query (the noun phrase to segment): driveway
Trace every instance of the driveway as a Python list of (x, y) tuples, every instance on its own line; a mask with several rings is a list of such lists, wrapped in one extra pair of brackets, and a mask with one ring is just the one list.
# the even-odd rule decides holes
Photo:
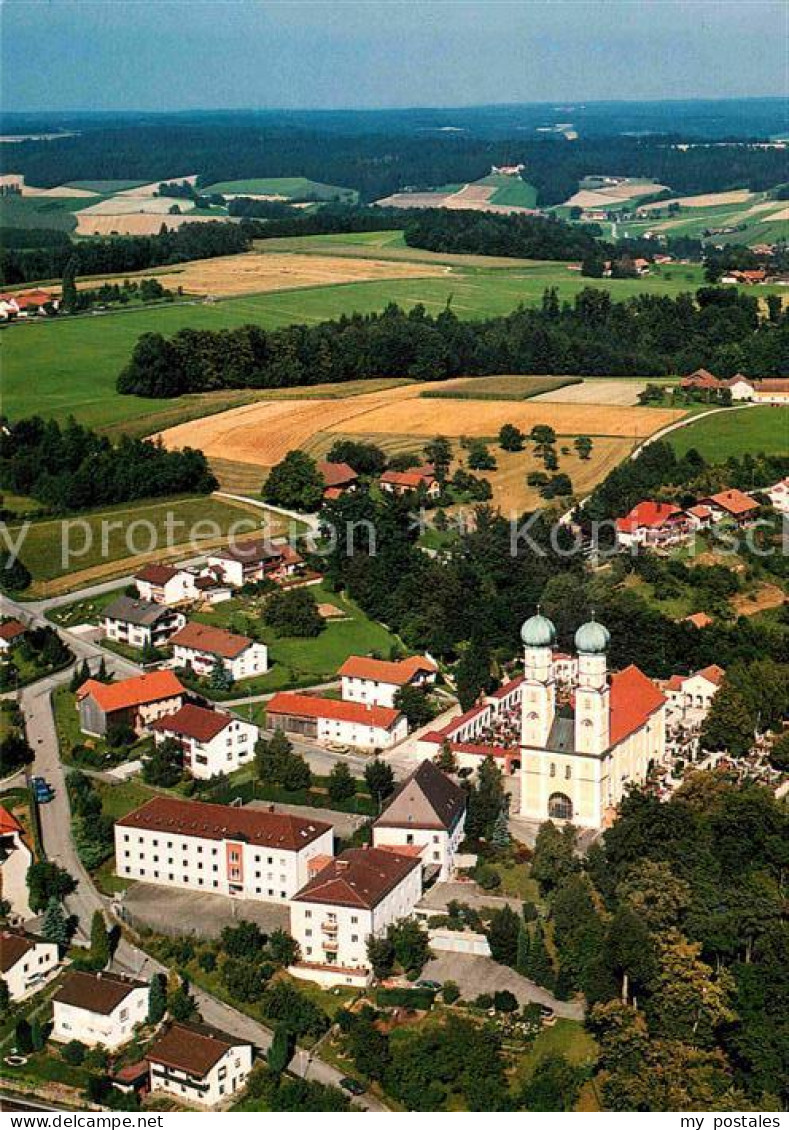
[(289, 930), (290, 918), (288, 905), (250, 900), (237, 901), (227, 897), (136, 882), (130, 885), (121, 904), (123, 917), (136, 927), (147, 926), (158, 932), (173, 935), (192, 935), (210, 938), (218, 938), (224, 927), (246, 920), (256, 922), (266, 934), (277, 928)]
[(450, 901), (456, 901), (477, 909), (484, 907), (503, 908), (506, 904), (520, 915), (523, 900), (489, 893), (473, 882), (446, 882), (437, 884), (425, 892), (415, 910), (419, 911), (427, 911), (435, 915), (444, 914)]
[(559, 1001), (548, 991), (509, 968), (488, 957), (457, 953), (445, 953), (430, 961), (423, 970), (420, 978), (440, 981), (452, 980), (458, 985), (464, 998), (474, 1000), (479, 994), (507, 990), (511, 991), (522, 1006), (533, 1002), (550, 1006), (559, 1017), (581, 1021), (584, 1015), (583, 1003), (578, 1002)]

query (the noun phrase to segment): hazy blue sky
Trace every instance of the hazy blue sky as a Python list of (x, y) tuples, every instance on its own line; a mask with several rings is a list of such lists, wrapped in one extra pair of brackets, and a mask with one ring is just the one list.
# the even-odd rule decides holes
[(8, 110), (231, 107), (368, 107), (532, 101), (781, 95), (788, 92), (789, 3), (783, 0), (490, 0), (86, 0), (5, 0), (2, 10), (2, 99)]

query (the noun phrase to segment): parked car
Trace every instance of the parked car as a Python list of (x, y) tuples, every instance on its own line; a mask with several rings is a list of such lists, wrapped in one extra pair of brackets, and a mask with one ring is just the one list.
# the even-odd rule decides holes
[(430, 979), (421, 979), (415, 982), (415, 988), (428, 989), (437, 992), (442, 988), (441, 983)]
[(365, 1087), (359, 1082), (357, 1080), (350, 1077), (344, 1077), (340, 1079), (339, 1086), (349, 1093), (356, 1096), (362, 1095), (365, 1091)]
[(49, 783), (42, 776), (34, 776), (31, 780), (31, 785), (35, 799), (40, 804), (44, 804), (50, 802), (54, 796), (54, 791)]

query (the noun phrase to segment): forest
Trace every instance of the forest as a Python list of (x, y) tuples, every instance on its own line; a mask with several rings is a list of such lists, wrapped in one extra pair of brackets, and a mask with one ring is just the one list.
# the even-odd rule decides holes
[(58, 514), (144, 498), (183, 494), (206, 494), (218, 486), (201, 451), (190, 449), (168, 452), (157, 442), (122, 437), (116, 444), (71, 419), (62, 427), (56, 422), (33, 417), (11, 423), (2, 419), (2, 438), (0, 442), (0, 488), (37, 499), (52, 513)]
[(604, 256), (606, 251), (611, 252), (611, 245), (598, 242), (599, 226), (591, 224), (582, 228), (572, 226), (559, 220), (514, 214), (509, 215), (440, 209), (430, 209), (418, 213), (406, 225), (403, 238), (409, 246), (447, 253), (480, 254), (523, 258), (568, 261)]
[(295, 325), (268, 332), (255, 324), (221, 331), (183, 329), (169, 339), (157, 333), (142, 334), (117, 381), (118, 392), (151, 397), (172, 397), (186, 393), (230, 387), (274, 388), (406, 375), (416, 380), (439, 380), (459, 375), (524, 374), (654, 376), (691, 371), (703, 365), (724, 376), (741, 372), (761, 376), (789, 375), (789, 317), (776, 309), (775, 320), (760, 321), (758, 300), (729, 288), (706, 288), (673, 298), (642, 294), (617, 304), (607, 292), (587, 288), (571, 302), (560, 303), (555, 290), (547, 290), (540, 309), (520, 307), (511, 314), (479, 322), (460, 321), (449, 305), (434, 318), (419, 304), (407, 313), (392, 303), (381, 313), (348, 316), (310, 326)]

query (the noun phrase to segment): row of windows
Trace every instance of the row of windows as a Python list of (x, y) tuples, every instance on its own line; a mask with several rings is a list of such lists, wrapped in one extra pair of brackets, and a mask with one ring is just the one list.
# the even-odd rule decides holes
[[(265, 895), (270, 898), (288, 899), (287, 891), (269, 888), (265, 891), (260, 887), (255, 887), (254, 894), (261, 896)], [(190, 882), (189, 875), (178, 875), (178, 882), (187, 886)], [(145, 868), (137, 868), (137, 873), (140, 878), (144, 878), (146, 874)], [(157, 870), (153, 870), (151, 878), (160, 879), (163, 875)], [(170, 872), (166, 877), (167, 881), (176, 882), (176, 876)], [(203, 877), (197, 877), (197, 886), (206, 886)], [(210, 885), (215, 889), (219, 889), (219, 881), (214, 879)], [(131, 874), (136, 870), (127, 865), (127, 873)], [(279, 882), (285, 882), (285, 878), (281, 876)], [(259, 873), (255, 878), (260, 878)]]
[[(289, 856), (275, 857), (267, 856), (264, 861), (270, 865), (288, 866)], [(187, 851), (190, 847), (194, 846), (197, 854), (202, 854), (204, 849), (201, 844), (194, 845), (191, 841), (187, 840), (180, 845), (183, 851)], [(137, 844), (148, 846), (145, 836), (141, 835), (137, 837)], [(263, 863), (263, 856), (256, 853), (253, 857), (253, 863)], [(239, 853), (235, 849), (231, 851), (231, 859), (238, 860)], [(149, 842), (152, 847), (159, 847), (159, 839), (154, 839)], [(123, 839), (124, 844), (131, 842), (130, 834), (124, 834)], [(174, 843), (169, 840), (164, 842), (167, 849), (173, 849)], [(210, 849), (212, 856), (216, 856), (220, 853), (218, 848), (214, 847)], [(140, 858), (145, 858), (141, 853)]]

